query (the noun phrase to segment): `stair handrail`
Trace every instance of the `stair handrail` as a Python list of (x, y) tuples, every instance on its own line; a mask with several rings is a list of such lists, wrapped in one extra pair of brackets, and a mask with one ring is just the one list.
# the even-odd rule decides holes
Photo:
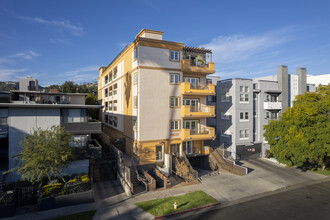
[(200, 181), (202, 180), (198, 177), (198, 172), (195, 170), (194, 170), (189, 161), (184, 152), (182, 152), (182, 157), (184, 161), (184, 162), (188, 168), (190, 172), (191, 173), (193, 178)]

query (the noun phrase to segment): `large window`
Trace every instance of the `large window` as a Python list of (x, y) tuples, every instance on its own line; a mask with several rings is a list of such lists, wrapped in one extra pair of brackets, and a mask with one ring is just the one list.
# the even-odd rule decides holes
[(180, 97), (170, 97), (170, 107), (175, 108), (181, 107), (180, 106)]
[(171, 85), (175, 85), (179, 84), (180, 80), (180, 75), (179, 74), (175, 74), (171, 73), (170, 76), (170, 83)]
[(179, 51), (170, 51), (170, 60), (173, 61), (179, 61)]
[(87, 116), (88, 118), (87, 109), (62, 109), (62, 121), (66, 123), (83, 122), (87, 122)]
[(238, 138), (243, 139), (249, 139), (249, 130), (240, 130), (240, 137)]
[(163, 161), (163, 145), (156, 145), (156, 161)]
[(221, 90), (221, 100), (222, 102), (226, 102), (230, 101), (229, 91), (230, 87), (228, 86), (226, 87), (222, 87)]
[(249, 119), (249, 112), (240, 112), (240, 121), (248, 121)]
[(170, 130), (180, 130), (180, 121), (178, 120), (174, 120), (170, 121)]
[(193, 146), (192, 141), (185, 141), (183, 142), (182, 143), (182, 149), (183, 153), (187, 154), (188, 155), (193, 153)]
[(240, 102), (249, 102), (249, 92), (248, 94), (249, 90), (249, 87), (247, 86), (240, 86)]

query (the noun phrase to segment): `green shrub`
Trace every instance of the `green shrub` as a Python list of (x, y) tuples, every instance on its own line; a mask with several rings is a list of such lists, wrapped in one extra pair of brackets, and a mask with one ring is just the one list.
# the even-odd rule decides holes
[(89, 183), (88, 181), (88, 183), (84, 182), (68, 182), (64, 185), (65, 193), (66, 194), (77, 193), (87, 191), (91, 189), (91, 187)]
[(272, 158), (273, 156), (273, 155), (270, 150), (266, 150), (265, 153), (265, 157), (268, 158)]
[(59, 195), (64, 194), (63, 187), (61, 183), (57, 183), (55, 184), (47, 185), (43, 186), (42, 191), (42, 195), (43, 197), (47, 197)]

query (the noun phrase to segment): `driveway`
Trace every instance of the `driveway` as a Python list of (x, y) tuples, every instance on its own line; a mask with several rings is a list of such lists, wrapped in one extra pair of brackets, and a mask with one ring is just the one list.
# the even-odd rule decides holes
[(223, 173), (217, 175), (207, 176), (209, 175), (202, 176), (203, 181), (200, 188), (204, 191), (212, 196), (216, 199), (222, 202), (225, 202), (253, 195), (275, 190), (294, 185), (327, 178), (325, 176), (311, 171), (303, 172), (299, 169), (293, 168), (294, 167), (288, 168), (274, 163), (261, 158), (242, 162), (242, 165), (249, 168), (250, 172), (244, 176), (239, 176)]

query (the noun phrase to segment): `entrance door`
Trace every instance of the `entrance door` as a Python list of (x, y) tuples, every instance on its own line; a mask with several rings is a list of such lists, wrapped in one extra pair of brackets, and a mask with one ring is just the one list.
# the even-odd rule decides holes
[(171, 153), (177, 156), (180, 154), (180, 144), (173, 144), (169, 145), (171, 146)]
[(184, 141), (182, 144), (182, 150), (184, 154), (188, 155), (193, 153), (193, 142), (191, 141)]
[(198, 110), (199, 100), (197, 99), (183, 99), (183, 105), (188, 106), (190, 106), (190, 111), (193, 112), (198, 112)]
[(163, 145), (156, 145), (156, 161), (163, 161)]
[(198, 127), (199, 121), (197, 120), (184, 120), (183, 123), (183, 128), (186, 129), (190, 129), (191, 134), (199, 133), (198, 132)]
[(189, 82), (191, 84), (191, 88), (197, 88), (199, 84), (199, 78), (185, 77), (184, 78), (184, 82)]

